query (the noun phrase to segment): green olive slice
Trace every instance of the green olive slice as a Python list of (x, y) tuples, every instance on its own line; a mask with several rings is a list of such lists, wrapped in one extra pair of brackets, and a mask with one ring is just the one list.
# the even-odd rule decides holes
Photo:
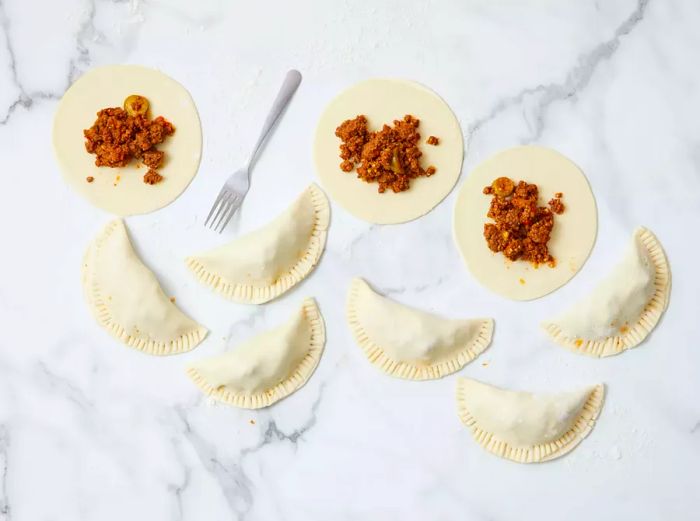
[(134, 94), (127, 97), (124, 101), (124, 109), (130, 117), (141, 115), (145, 116), (147, 113), (149, 108), (149, 104), (148, 100), (144, 97), (139, 95)]

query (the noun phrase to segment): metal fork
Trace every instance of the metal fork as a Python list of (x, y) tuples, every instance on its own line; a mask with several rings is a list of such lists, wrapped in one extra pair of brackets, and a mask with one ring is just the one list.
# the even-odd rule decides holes
[(249, 189), (250, 183), (250, 171), (260, 148), (301, 82), (302, 77), (299, 71), (290, 70), (287, 74), (278, 94), (266, 119), (260, 135), (251, 155), (245, 166), (235, 172), (227, 179), (219, 193), (206, 219), (204, 224), (210, 228), (221, 233), (241, 205)]

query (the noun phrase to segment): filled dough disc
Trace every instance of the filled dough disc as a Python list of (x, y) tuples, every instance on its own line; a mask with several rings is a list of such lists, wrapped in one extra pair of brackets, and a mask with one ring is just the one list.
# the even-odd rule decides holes
[(187, 372), (191, 379), (207, 394), (223, 402), (243, 408), (254, 409), (268, 406), (287, 396), (303, 386), (313, 373), (320, 359), (325, 343), (325, 330), (322, 316), (313, 298), (306, 298), (302, 305), (284, 324), (255, 336), (227, 353), (197, 361), (188, 368)]
[[(93, 69), (81, 76), (65, 93), (55, 114), (53, 128), (53, 144), (55, 155), (64, 178), (71, 187), (94, 205), (113, 214), (122, 216), (147, 213), (165, 206), (177, 198), (188, 185), (197, 172), (201, 156), (202, 138), (199, 116), (191, 96), (183, 86), (159, 71), (134, 65), (113, 65)], [(83, 130), (91, 127), (99, 110), (110, 107), (121, 107), (126, 97), (133, 94), (143, 95), (149, 100), (151, 117), (162, 116), (174, 125), (176, 131), (157, 147), (165, 153), (165, 163), (157, 170), (164, 178), (159, 184), (149, 185), (142, 181), (147, 168), (134, 158), (127, 166), (114, 168), (95, 166), (95, 155), (86, 152)], [(95, 180), (89, 183), (85, 180), (89, 175)]]
[(591, 431), (603, 405), (605, 387), (601, 384), (572, 391), (547, 394), (536, 394), (502, 389), (471, 379), (459, 378), (457, 384), (457, 408), (460, 419), (470, 429), (475, 440), (485, 449), (501, 457), (521, 463), (531, 463), (542, 462), (557, 458), (573, 450)]
[[(453, 221), (454, 238), (468, 269), (479, 282), (496, 293), (513, 300), (529, 300), (541, 297), (564, 285), (579, 271), (587, 259), (596, 239), (597, 229), (597, 211), (594, 197), (585, 175), (573, 162), (553, 150), (536, 146), (521, 146), (499, 152), (476, 167), (467, 177), (460, 189), (455, 205)], [(540, 206), (545, 206), (557, 191), (563, 193), (564, 213), (555, 216), (555, 222), (548, 245), (550, 251), (556, 260), (555, 268), (544, 265), (535, 268), (531, 263), (524, 261), (510, 261), (500, 253), (495, 253), (490, 250), (483, 235), (485, 223), (493, 221), (486, 217), (492, 197), (483, 194), (483, 188), (502, 176), (509, 177), (516, 183), (521, 180), (539, 186)]]
[[(314, 158), (318, 175), (324, 188), (335, 201), (354, 216), (369, 222), (380, 224), (400, 223), (412, 220), (426, 214), (445, 198), (454, 186), (460, 174), (463, 156), (463, 140), (459, 123), (449, 107), (437, 94), (417, 83), (394, 79), (372, 79), (357, 84), (344, 91), (331, 102), (322, 115), (317, 127), (314, 146)], [(344, 172), (340, 169), (339, 145), (341, 141), (335, 135), (336, 128), (345, 120), (354, 118), (361, 114), (367, 117), (370, 131), (379, 130), (385, 124), (391, 124), (409, 113), (419, 119), (420, 147), (423, 153), (421, 164), (425, 167), (432, 165), (438, 169), (433, 176), (412, 179), (408, 190), (398, 193), (388, 190), (384, 193), (378, 193), (376, 183), (367, 183), (357, 177), (356, 171)], [(425, 141), (430, 134), (440, 138), (439, 146), (426, 145)]]
[(448, 319), (406, 306), (374, 292), (364, 280), (356, 278), (351, 283), (348, 295), (346, 317), (354, 338), (371, 363), (390, 375), (408, 379), (419, 380), (439, 378), (459, 370), (485, 350), (491, 342), (493, 327), (493, 319)]
[(123, 221), (118, 219), (107, 224), (88, 247), (82, 265), (82, 277), (83, 290), (89, 309), (100, 326), (124, 344), (147, 353), (157, 355), (175, 354), (191, 350), (205, 338), (207, 330), (185, 315), (164, 293), (154, 274), (142, 262), (133, 249)]

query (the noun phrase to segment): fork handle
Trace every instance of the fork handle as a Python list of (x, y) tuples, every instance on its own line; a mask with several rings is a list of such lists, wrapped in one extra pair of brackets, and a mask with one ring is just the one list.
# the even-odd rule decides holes
[(250, 157), (248, 164), (248, 171), (253, 163), (256, 157), (260, 147), (268, 135), (300, 84), (302, 77), (300, 72), (296, 70), (290, 70), (287, 73), (284, 81), (268, 115), (264, 123), (261, 133)]

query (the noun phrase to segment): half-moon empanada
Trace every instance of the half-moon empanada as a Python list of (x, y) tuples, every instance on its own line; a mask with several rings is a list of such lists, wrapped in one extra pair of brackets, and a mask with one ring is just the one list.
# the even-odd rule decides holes
[(311, 184), (285, 212), (263, 227), (220, 247), (186, 259), (186, 263), (200, 281), (232, 300), (244, 303), (261, 304), (280, 296), (305, 278), (317, 264), (325, 245), (330, 214), (328, 201), (325, 195), (315, 184)]
[(320, 359), (325, 344), (325, 330), (322, 316), (313, 298), (304, 299), (300, 309), (284, 324), (250, 339), (230, 352), (195, 362), (187, 370), (188, 375), (205, 393), (231, 405), (251, 409), (266, 407), (289, 395), (304, 385), (315, 369)]
[(671, 273), (663, 248), (653, 233), (644, 228), (637, 228), (624, 258), (588, 296), (554, 319), (544, 322), (542, 326), (554, 341), (577, 352), (600, 357), (614, 355), (640, 344), (656, 325), (667, 306), (670, 292)]
[(501, 457), (522, 463), (544, 462), (562, 456), (575, 448), (591, 431), (603, 405), (604, 385), (600, 384), (575, 391), (550, 394), (535, 394), (505, 390), (467, 378), (459, 378), (457, 384), (457, 408), (460, 419), (470, 429), (475, 440), (485, 449)]
[(390, 375), (408, 379), (419, 380), (439, 378), (457, 371), (486, 349), (491, 341), (493, 326), (493, 319), (447, 319), (408, 307), (375, 293), (364, 280), (356, 278), (351, 283), (348, 295), (346, 316), (348, 323), (356, 341), (363, 350), (369, 361)]
[(208, 331), (188, 317), (165, 295), (155, 276), (142, 262), (134, 251), (122, 220), (118, 219), (107, 224), (90, 245), (84, 257), (82, 272), (83, 291), (90, 309), (97, 322), (112, 335), (129, 346), (150, 354), (163, 355), (179, 353), (191, 350), (204, 339)]

